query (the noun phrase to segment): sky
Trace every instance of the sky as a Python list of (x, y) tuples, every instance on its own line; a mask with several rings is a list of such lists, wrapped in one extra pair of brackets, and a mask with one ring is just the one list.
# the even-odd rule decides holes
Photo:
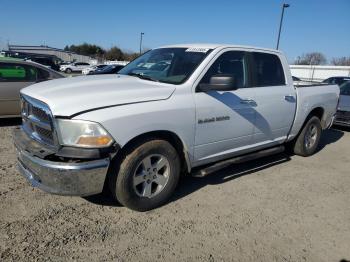
[(127, 51), (139, 51), (140, 32), (144, 32), (143, 48), (153, 48), (164, 45), (182, 43), (222, 43), (272, 48), (276, 47), (282, 2), (291, 4), (285, 11), (280, 43), (280, 49), (285, 52), (290, 62), (294, 61), (298, 56), (304, 53), (315, 51), (322, 52), (329, 60), (334, 57), (350, 56), (350, 0), (214, 0), (193, 1), (189, 0), (127, 0), (101, 0), (97, 1), (91, 0), (50, 0), (0, 0), (0, 49), (6, 47), (7, 43), (25, 45), (46, 45), (63, 49), (64, 45), (79, 44), (85, 42), (99, 45), (106, 48), (116, 45)]

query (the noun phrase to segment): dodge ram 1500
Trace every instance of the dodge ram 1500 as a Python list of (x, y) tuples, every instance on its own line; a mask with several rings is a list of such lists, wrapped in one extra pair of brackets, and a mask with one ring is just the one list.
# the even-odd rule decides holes
[(21, 91), (23, 125), (14, 131), (14, 141), (17, 149), (19, 170), (33, 185), (45, 191), (56, 194), (84, 196), (96, 194), (107, 188), (120, 203), (134, 210), (144, 211), (158, 207), (168, 201), (177, 186), (180, 174), (187, 173), (198, 176), (204, 176), (224, 166), (280, 152), (288, 145), (297, 155), (310, 156), (316, 151), (322, 130), (331, 126), (339, 99), (339, 89), (337, 85), (294, 86), (288, 63), (281, 51), (251, 47), (209, 44), (167, 46), (150, 50), (127, 65), (116, 75), (107, 75), (61, 79), (35, 84)]

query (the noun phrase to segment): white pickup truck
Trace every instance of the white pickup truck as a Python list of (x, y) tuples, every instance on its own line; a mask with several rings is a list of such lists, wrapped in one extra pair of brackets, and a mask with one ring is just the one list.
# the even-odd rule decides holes
[(322, 130), (331, 126), (335, 115), (339, 98), (339, 88), (335, 85), (302, 86), (294, 87), (288, 63), (280, 51), (251, 47), (208, 44), (166, 46), (149, 51), (127, 65), (116, 75), (107, 75), (61, 79), (36, 84), (21, 90), (23, 125), (14, 131), (14, 141), (17, 149), (19, 170), (33, 185), (54, 194), (83, 196), (97, 194), (108, 188), (117, 201), (131, 209), (143, 211), (155, 208), (165, 203), (174, 192), (181, 173), (203, 176), (225, 166), (280, 152), (288, 145), (297, 155), (306, 156), (312, 155), (317, 148)]

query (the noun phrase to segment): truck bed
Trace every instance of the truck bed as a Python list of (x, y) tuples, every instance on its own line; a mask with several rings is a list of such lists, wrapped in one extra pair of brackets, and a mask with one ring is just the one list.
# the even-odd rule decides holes
[(336, 106), (338, 103), (339, 95), (340, 91), (338, 85), (334, 85), (324, 84), (319, 83), (319, 84), (306, 85), (302, 85), (294, 86), (297, 94), (297, 105), (295, 115), (295, 119), (293, 124), (289, 135), (288, 140), (290, 140), (296, 136), (301, 129), (306, 117), (308, 116), (312, 109), (318, 108), (322, 109), (324, 113), (321, 122), (322, 128), (325, 129), (329, 127), (336, 112)]

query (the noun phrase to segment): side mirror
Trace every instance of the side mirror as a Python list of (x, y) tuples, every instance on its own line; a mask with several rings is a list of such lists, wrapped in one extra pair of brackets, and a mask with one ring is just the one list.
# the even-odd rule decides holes
[(203, 83), (199, 85), (199, 90), (203, 92), (212, 91), (229, 91), (238, 89), (236, 85), (235, 84), (235, 80), (233, 76), (231, 75), (225, 74), (221, 74), (219, 75), (215, 75), (210, 78), (209, 84), (207, 84)]

